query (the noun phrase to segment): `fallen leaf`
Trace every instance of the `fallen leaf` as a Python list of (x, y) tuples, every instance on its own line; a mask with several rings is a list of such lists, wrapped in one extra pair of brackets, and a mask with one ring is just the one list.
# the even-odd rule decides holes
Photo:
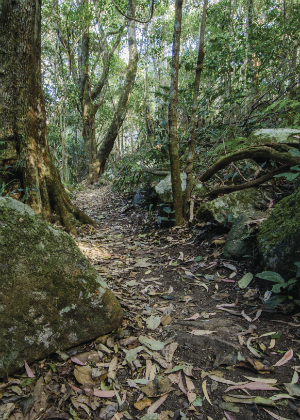
[(202, 388), (204, 395), (206, 399), (209, 403), (211, 406), (212, 404), (212, 403), (208, 395), (207, 388), (207, 382), (205, 379), (202, 383)]
[(255, 338), (254, 337), (250, 337), (247, 341), (246, 346), (247, 344), (247, 347), (252, 354), (258, 358), (259, 358), (263, 357), (251, 346), (251, 340), (252, 342)]
[(154, 413), (165, 401), (168, 397), (169, 394), (167, 394), (162, 396), (149, 407), (147, 411), (149, 413)]
[(72, 356), (71, 359), (72, 362), (79, 365), (83, 366), (87, 364), (85, 363), (84, 363), (77, 358), (76, 356)]
[(147, 328), (151, 330), (154, 330), (159, 327), (159, 326), (161, 322), (161, 318), (158, 316), (151, 315), (148, 319), (147, 317), (146, 324)]
[(107, 378), (114, 380), (116, 377), (117, 370), (118, 364), (118, 358), (116, 355), (111, 361), (109, 365), (109, 368)]
[(163, 349), (162, 353), (165, 358), (166, 362), (170, 363), (170, 361), (171, 363), (175, 352), (178, 347), (178, 343), (177, 342), (173, 342), (168, 345)]
[(224, 411), (225, 416), (227, 420), (237, 420), (235, 416), (230, 413), (226, 411)]
[(155, 379), (148, 382), (148, 384), (142, 387), (142, 392), (144, 393), (149, 397), (153, 397), (164, 394), (169, 392), (173, 389), (171, 380), (167, 377), (162, 377), (164, 378), (160, 379), (156, 376)]
[(165, 315), (161, 318), (161, 322), (160, 320), (162, 326), (170, 325), (172, 322), (172, 318), (171, 316), (166, 314), (167, 315)]
[(226, 392), (237, 389), (242, 389), (257, 390), (268, 391), (279, 390), (279, 389), (267, 383), (261, 382), (251, 382), (249, 383), (248, 383), (240, 385), (236, 385), (228, 387), (225, 391)]
[(265, 411), (271, 416), (277, 420), (290, 420), (292, 419), (288, 419), (284, 417), (278, 415), (264, 408)]
[(139, 402), (134, 403), (134, 407), (138, 410), (141, 411), (145, 409), (146, 407), (150, 407), (152, 403), (152, 400), (146, 397), (142, 398), (144, 399), (137, 401)]
[(253, 278), (253, 274), (251, 273), (247, 273), (238, 281), (238, 285), (240, 289), (244, 289), (249, 285)]
[(241, 313), (241, 314), (248, 322), (252, 322), (252, 320), (244, 311), (244, 309)]
[(35, 378), (35, 376), (33, 372), (28, 365), (26, 361), (24, 361), (24, 364), (27, 375), (30, 378)]
[(259, 378), (249, 377), (244, 375), (245, 378), (251, 381), (256, 382), (260, 382), (264, 383), (275, 384), (277, 383), (277, 379), (267, 378)]
[[(237, 383), (233, 381), (220, 377), (216, 375), (208, 374), (207, 376), (211, 378), (213, 380), (217, 382), (223, 383), (224, 384), (233, 385), (237, 385)], [(245, 382), (241, 382), (243, 383), (239, 383), (241, 384), (245, 384)]]
[(165, 347), (165, 343), (149, 338), (145, 336), (140, 336), (139, 339), (140, 343), (146, 346), (152, 350), (158, 351), (163, 349)]
[(151, 266), (152, 264), (147, 262), (148, 258), (145, 258), (138, 260), (134, 266), (134, 267), (143, 268), (147, 268)]
[(209, 335), (218, 331), (202, 330), (193, 330), (189, 333), (196, 336), (200, 336)]
[(94, 389), (93, 391), (93, 395), (97, 397), (104, 398), (111, 398), (115, 396), (115, 391), (113, 390), (103, 390), (103, 391), (98, 389)]
[(197, 320), (200, 316), (200, 314), (199, 313), (195, 313), (195, 314), (188, 318), (183, 319), (186, 321), (191, 320)]
[(222, 398), (227, 402), (237, 403), (248, 404), (254, 404), (271, 406), (276, 407), (276, 405), (274, 401), (273, 401), (269, 398), (265, 398), (258, 396), (254, 396), (234, 395), (224, 395)]
[(286, 389), (291, 396), (295, 396), (300, 397), (300, 386), (295, 384), (288, 383), (284, 383), (284, 385)]
[(285, 364), (290, 360), (293, 358), (293, 351), (291, 348), (290, 350), (285, 353), (285, 355), (273, 366), (276, 367), (281, 366)]

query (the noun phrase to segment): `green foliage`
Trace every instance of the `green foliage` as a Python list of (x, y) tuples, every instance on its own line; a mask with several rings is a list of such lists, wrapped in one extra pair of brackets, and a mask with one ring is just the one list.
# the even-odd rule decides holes
[[(266, 280), (274, 284), (271, 289), (274, 295), (267, 300), (267, 304), (268, 304), (270, 308), (273, 308), (279, 304), (289, 299), (290, 300), (294, 298), (290, 294), (290, 293), (298, 282), (298, 278), (300, 277), (300, 262), (294, 262), (298, 269), (295, 278), (290, 279), (286, 282), (282, 276), (279, 273), (271, 271), (266, 271), (256, 274), (256, 277)], [(296, 300), (298, 304), (300, 301)]]

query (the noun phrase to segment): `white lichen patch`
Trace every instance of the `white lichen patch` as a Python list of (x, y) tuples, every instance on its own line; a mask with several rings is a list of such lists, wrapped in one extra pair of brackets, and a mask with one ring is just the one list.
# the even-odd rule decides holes
[(61, 316), (66, 313), (70, 312), (72, 310), (76, 309), (76, 305), (74, 304), (70, 305), (72, 306), (67, 306), (63, 308), (59, 311), (60, 316)]
[(45, 346), (43, 347), (49, 348), (52, 343), (51, 344), (51, 339), (53, 336), (53, 330), (49, 327), (44, 326), (43, 329), (44, 330), (40, 333), (39, 334), (37, 338), (37, 342), (38, 344), (42, 344)]

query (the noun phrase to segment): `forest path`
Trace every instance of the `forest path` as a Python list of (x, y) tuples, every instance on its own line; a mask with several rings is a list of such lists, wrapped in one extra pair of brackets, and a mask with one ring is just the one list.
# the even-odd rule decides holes
[(157, 420), (220, 420), (269, 419), (286, 420), (299, 419), (300, 406), (299, 402), (300, 388), (298, 384), (299, 360), (300, 315), (284, 315), (278, 311), (270, 312), (262, 305), (257, 284), (253, 280), (247, 288), (241, 289), (238, 282), (250, 268), (243, 264), (222, 260), (221, 248), (223, 238), (214, 236), (205, 225), (190, 229), (186, 228), (160, 229), (151, 220), (146, 212), (138, 212), (131, 202), (112, 194), (111, 189), (104, 186), (100, 188), (91, 188), (77, 193), (76, 203), (99, 223), (96, 227), (82, 226), (76, 241), (81, 249), (117, 296), (124, 311), (123, 325), (119, 330), (98, 338), (91, 342), (33, 363), (25, 372), (11, 376), (0, 384), (0, 420), (112, 420), (128, 419)]
[[(285, 363), (291, 356), (290, 349), (299, 347), (298, 317), (284, 317), (279, 313), (269, 311), (262, 304), (257, 287), (251, 285), (244, 290), (239, 287), (238, 282), (248, 270), (245, 264), (238, 264), (223, 260), (218, 245), (224, 243), (221, 237), (203, 238), (200, 244), (199, 233), (187, 228), (156, 229), (151, 225), (147, 212), (140, 212), (129, 202), (112, 194), (109, 186), (78, 193), (76, 203), (98, 222), (98, 227), (78, 238), (76, 242), (117, 296), (125, 312), (123, 331), (117, 342), (118, 369), (122, 372), (126, 353), (130, 349), (134, 354), (132, 359), (125, 361), (125, 369), (118, 380), (121, 387), (126, 393), (127, 410), (133, 418), (141, 418), (149, 409), (149, 416), (144, 420), (155, 418), (152, 412), (158, 410), (160, 420), (171, 418), (219, 419), (270, 418), (264, 407), (270, 405), (275, 416), (281, 414), (296, 416), (298, 412), (296, 406), (284, 399), (286, 407), (278, 409), (270, 396), (288, 392), (283, 388), (266, 390), (265, 378), (274, 378), (272, 385), (291, 381), (294, 371), (291, 366), (299, 363), (298, 357), (280, 367), (272, 367), (287, 352)], [(240, 400), (225, 393), (229, 385), (249, 381), (244, 375), (251, 377), (249, 388), (251, 393), (246, 404), (244, 391), (236, 390), (230, 394), (240, 394)], [(267, 398), (259, 401), (255, 396)], [(254, 378), (259, 382), (253, 386)]]

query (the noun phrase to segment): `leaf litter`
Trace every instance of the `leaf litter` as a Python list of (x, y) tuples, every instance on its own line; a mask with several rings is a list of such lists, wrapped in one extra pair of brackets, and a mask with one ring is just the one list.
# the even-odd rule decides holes
[[(0, 416), (3, 420), (104, 419), (141, 419), (145, 420), (194, 419), (235, 419), (252, 417), (251, 407), (255, 405), (258, 419), (266, 415), (279, 420), (292, 419), (300, 412), (299, 367), (295, 329), (300, 328), (299, 317), (276, 312), (270, 313), (259, 298), (258, 285), (253, 285), (252, 268), (244, 264), (223, 260), (218, 240), (197, 242), (197, 234), (190, 229), (160, 229), (154, 226), (145, 212), (143, 223), (139, 224), (140, 213), (123, 198), (113, 196), (108, 186), (104, 186), (77, 193), (77, 204), (98, 221), (98, 228), (82, 227), (77, 240), (82, 250), (117, 296), (125, 312), (123, 324), (119, 330), (101, 337), (90, 343), (34, 363), (24, 363), (25, 371), (8, 377), (0, 386)], [(279, 332), (275, 321), (286, 321), (285, 329)], [(148, 231), (143, 230), (148, 222)]]

